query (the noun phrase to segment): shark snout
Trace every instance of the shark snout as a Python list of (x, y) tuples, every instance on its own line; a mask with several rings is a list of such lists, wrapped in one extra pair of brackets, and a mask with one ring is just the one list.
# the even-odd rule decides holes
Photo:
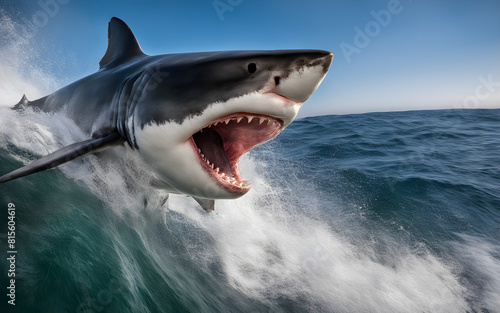
[(333, 60), (333, 55), (331, 52), (323, 51), (315, 51), (298, 55), (290, 67), (281, 75), (275, 76), (274, 79), (275, 88), (273, 92), (289, 99), (295, 102), (302, 103), (306, 101), (316, 90), (326, 75)]

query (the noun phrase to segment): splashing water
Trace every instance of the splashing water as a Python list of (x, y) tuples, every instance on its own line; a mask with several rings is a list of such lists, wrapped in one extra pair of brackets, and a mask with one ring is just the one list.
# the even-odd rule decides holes
[(11, 19), (11, 18), (0, 10), (0, 89), (1, 95), (0, 102), (0, 106), (11, 106), (17, 103), (24, 94), (31, 100), (44, 96), (55, 89), (57, 85), (57, 80), (36, 64), (38, 60), (38, 55), (32, 44), (33, 34), (27, 28)]

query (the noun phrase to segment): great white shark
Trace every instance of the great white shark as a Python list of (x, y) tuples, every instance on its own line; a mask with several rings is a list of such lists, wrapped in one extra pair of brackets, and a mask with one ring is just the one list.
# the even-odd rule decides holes
[(30, 107), (46, 112), (62, 112), (70, 118), (89, 136), (88, 140), (72, 144), (0, 177), (2, 183), (54, 167), (89, 154), (119, 145), (125, 145), (137, 151), (158, 177), (155, 186), (194, 197), (207, 212), (214, 209), (214, 199), (232, 199), (240, 197), (252, 188), (241, 176), (238, 166), (239, 158), (254, 147), (275, 137), (294, 120), (301, 106), (318, 87), (329, 70), (333, 57), (331, 52), (318, 50), (233, 51), (153, 55), (145, 55), (129, 27), (120, 19), (113, 17), (109, 23), (107, 51), (99, 64), (99, 71), (62, 88), (47, 96), (30, 102), (24, 97), (14, 108), (20, 110)]

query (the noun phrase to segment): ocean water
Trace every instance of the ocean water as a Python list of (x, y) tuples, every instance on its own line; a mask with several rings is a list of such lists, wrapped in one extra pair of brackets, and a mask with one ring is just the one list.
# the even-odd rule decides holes
[[(255, 187), (241, 199), (216, 201), (216, 211), (207, 215), (189, 197), (166, 194), (148, 186), (149, 170), (133, 152), (120, 148), (66, 164), (59, 169), (40, 173), (0, 185), (0, 210), (2, 289), (7, 290), (7, 205), (14, 202), (16, 210), (16, 307), (8, 306), (6, 293), (0, 303), (1, 312), (500, 312), (500, 110), (444, 110), (313, 117), (297, 120), (275, 139), (253, 150), (241, 160), (242, 173)], [(84, 137), (70, 120), (61, 115), (31, 112), (16, 112), (7, 107), (0, 107), (0, 173), (6, 173), (40, 156)]]

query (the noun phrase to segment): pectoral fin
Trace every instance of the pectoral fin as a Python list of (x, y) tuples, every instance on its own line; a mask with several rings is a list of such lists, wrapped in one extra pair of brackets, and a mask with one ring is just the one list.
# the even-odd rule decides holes
[(208, 213), (214, 210), (215, 202), (213, 199), (204, 199), (195, 197), (191, 197), (195, 200), (196, 200), (199, 205)]
[[(207, 212), (210, 212), (214, 210), (215, 201), (211, 199), (207, 199), (199, 198), (191, 196), (201, 207), (201, 208)], [(164, 181), (160, 179), (157, 179), (152, 182), (153, 187), (165, 190), (171, 193), (180, 193), (176, 190), (170, 185)]]
[(27, 165), (0, 177), (0, 184), (18, 178), (45, 170), (53, 168), (65, 163), (104, 149), (121, 143), (123, 140), (117, 132), (105, 135), (76, 143), (58, 150)]

